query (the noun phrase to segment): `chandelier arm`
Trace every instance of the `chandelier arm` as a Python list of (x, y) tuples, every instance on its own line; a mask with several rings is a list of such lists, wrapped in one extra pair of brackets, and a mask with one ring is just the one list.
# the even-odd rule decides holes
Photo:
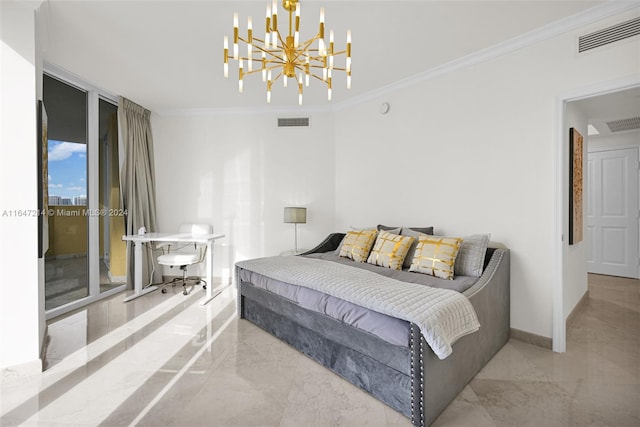
[(306, 74), (306, 69), (304, 65), (305, 64), (301, 64), (297, 63), (296, 62), (295, 67), (297, 70), (302, 72)]
[(244, 72), (244, 76), (247, 76), (252, 74), (261, 73), (262, 71), (262, 69), (255, 69), (251, 71)]
[[(254, 47), (260, 51), (271, 56), (280, 60), (281, 60), (281, 56), (280, 56), (268, 49), (266, 49), (260, 46), (253, 44)], [(269, 60), (272, 61), (272, 60), (273, 59)], [(283, 63), (285, 62), (280, 62)]]
[(281, 71), (273, 80), (272, 78), (272, 82), (276, 82), (283, 74)]
[[(313, 73), (309, 73), (309, 76), (313, 77), (321, 81), (326, 84), (328, 82), (321, 76), (317, 75)], [(297, 65), (296, 68), (297, 69), (300, 71), (305, 72), (305, 70), (304, 68)], [(345, 71), (345, 69), (342, 69), (334, 68), (334, 70), (338, 70)]]
[[(243, 41), (246, 45), (250, 45), (255, 48), (262, 52), (264, 52), (274, 57), (275, 58), (279, 58), (281, 57), (277, 55), (271, 51), (262, 47), (261, 46), (254, 43), (249, 43), (248, 40), (244, 39), (242, 36), (238, 36), (238, 40)], [(265, 41), (256, 37), (253, 37), (253, 39), (258, 41), (263, 44), (264, 42)], [(246, 59), (248, 58), (244, 58), (242, 59)]]
[[(279, 58), (280, 57), (275, 57), (275, 59), (270, 59), (266, 61), (267, 63), (272, 64), (277, 64), (277, 66), (281, 66), (286, 63)], [(257, 58), (239, 57), (239, 60), (243, 60), (248, 61), (250, 60), (256, 62), (262, 63), (262, 59), (261, 58)], [(275, 67), (270, 67), (273, 68), (277, 68)], [(247, 74), (246, 71), (245, 74)]]
[(317, 55), (317, 56), (308, 55), (310, 62), (312, 60), (320, 62), (324, 62), (324, 58), (327, 58), (328, 56), (324, 57), (326, 56)]
[(298, 48), (302, 51), (318, 51), (318, 49), (314, 49), (312, 50), (308, 49), (310, 45), (317, 40), (319, 39), (319, 34), (316, 34), (314, 37), (302, 43), (302, 47)]
[(303, 56), (311, 61), (312, 60), (320, 60), (321, 56), (315, 57), (307, 54), (310, 52), (318, 52), (318, 49), (309, 49), (309, 46), (314, 42), (320, 38), (318, 33), (316, 36), (308, 40), (300, 47), (296, 50), (296, 59), (301, 58), (299, 57)]
[[(320, 69), (324, 69), (326, 67), (319, 65), (310, 65), (310, 68)], [(349, 71), (345, 68), (339, 67), (335, 67), (334, 65), (333, 70), (342, 71)]]
[[(244, 76), (246, 76), (252, 74), (260, 73), (264, 70), (260, 69), (256, 69), (249, 72), (244, 72)], [(271, 80), (274, 82), (279, 79), (282, 75), (282, 72), (278, 74), (275, 79)], [(273, 70), (281, 67), (279, 66), (277, 67), (267, 67), (266, 70)]]
[(323, 83), (327, 83), (327, 81), (323, 78), (322, 77), (312, 73), (310, 73), (310, 77), (311, 76), (323, 82)]
[(283, 38), (279, 30), (277, 30), (276, 33), (280, 42), (282, 46), (282, 50), (284, 50), (284, 46), (286, 46), (286, 42)]
[[(260, 69), (257, 69), (255, 70), (244, 72), (244, 76), (246, 76), (252, 74), (260, 73), (264, 70)], [(281, 67), (280, 63), (279, 65), (271, 67), (267, 67), (264, 69), (268, 70), (271, 70), (280, 69)], [(279, 73), (277, 77), (271, 81), (276, 81), (282, 74), (283, 73)]]

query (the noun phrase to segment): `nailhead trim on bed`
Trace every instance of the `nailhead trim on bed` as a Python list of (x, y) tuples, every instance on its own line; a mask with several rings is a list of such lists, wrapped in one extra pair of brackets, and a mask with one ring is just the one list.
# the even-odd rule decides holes
[(425, 340), (420, 336), (420, 355), (419, 359), (420, 367), (420, 426), (422, 427), (425, 425), (424, 418), (425, 411), (424, 404), (424, 362), (423, 364), (424, 356), (424, 346)]
[(414, 341), (414, 328), (412, 323), (409, 328), (410, 330), (410, 341), (411, 357), (410, 361), (411, 383), (411, 420), (414, 426), (416, 422), (415, 417), (415, 409), (414, 405), (415, 395), (415, 378), (414, 371), (415, 360)]

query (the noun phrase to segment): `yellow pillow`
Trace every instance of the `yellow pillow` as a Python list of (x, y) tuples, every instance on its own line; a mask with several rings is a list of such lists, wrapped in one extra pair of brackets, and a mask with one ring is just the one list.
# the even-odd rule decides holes
[(450, 280), (454, 278), (454, 270), (455, 260), (459, 250), (462, 240), (461, 238), (455, 238), (432, 236), (420, 236), (409, 271), (427, 274), (444, 279)]
[(349, 231), (344, 238), (340, 252), (340, 256), (349, 258), (360, 263), (366, 261), (377, 234), (377, 230), (369, 230)]
[(393, 269), (398, 270), (402, 269), (403, 262), (414, 239), (413, 237), (406, 236), (402, 236), (384, 231), (380, 231), (377, 237), (373, 248), (367, 260), (368, 263)]

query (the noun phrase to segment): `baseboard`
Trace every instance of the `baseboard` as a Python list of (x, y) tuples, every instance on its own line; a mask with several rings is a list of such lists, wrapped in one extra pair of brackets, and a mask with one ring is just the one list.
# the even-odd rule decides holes
[(510, 338), (551, 350), (552, 348), (552, 338), (542, 336), (528, 332), (512, 328), (510, 330)]
[(568, 327), (573, 321), (577, 313), (584, 307), (588, 304), (589, 296), (589, 291), (587, 290), (586, 289), (585, 293), (574, 307), (571, 312), (567, 317), (566, 320), (566, 326)]

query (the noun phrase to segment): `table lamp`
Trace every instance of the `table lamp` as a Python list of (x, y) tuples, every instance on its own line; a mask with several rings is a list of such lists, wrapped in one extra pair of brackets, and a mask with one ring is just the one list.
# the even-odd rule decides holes
[(295, 244), (294, 248), (296, 254), (298, 253), (297, 238), (297, 224), (302, 224), (306, 223), (306, 208), (302, 207), (284, 207), (284, 223), (293, 223), (295, 231)]

